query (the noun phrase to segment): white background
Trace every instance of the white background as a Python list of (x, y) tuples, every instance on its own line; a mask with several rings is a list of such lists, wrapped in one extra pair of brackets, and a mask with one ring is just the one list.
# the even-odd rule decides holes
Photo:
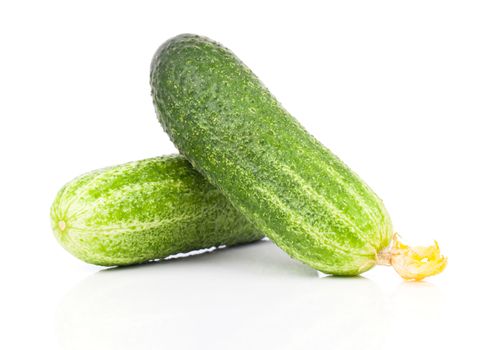
[[(384, 349), (493, 348), (492, 331), (493, 300), (492, 273), (493, 222), (494, 12), (492, 1), (308, 1), (298, 3), (175, 1), (137, 2), (1, 1), (0, 8), (0, 150), (2, 159), (0, 177), (1, 233), (0, 344), (1, 349), (210, 349)], [(77, 260), (59, 246), (50, 232), (49, 207), (60, 186), (81, 173), (109, 165), (176, 152), (154, 115), (148, 80), (150, 59), (161, 42), (184, 31), (209, 36), (233, 50), (263, 81), (278, 99), (306, 128), (360, 174), (384, 200), (397, 230), (409, 244), (428, 244), (437, 239), (450, 264), (443, 274), (421, 283), (405, 283), (389, 268), (377, 267), (360, 278), (324, 278), (311, 269), (292, 260), (268, 241), (169, 262), (106, 271)]]

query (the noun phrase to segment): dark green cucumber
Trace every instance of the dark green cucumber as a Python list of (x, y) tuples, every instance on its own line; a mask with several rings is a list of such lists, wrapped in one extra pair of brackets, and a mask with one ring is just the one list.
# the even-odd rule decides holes
[(167, 156), (138, 161), (90, 172), (71, 181), (60, 190), (51, 208), (52, 227), (56, 237), (63, 247), (80, 259), (89, 263), (108, 266), (136, 264), (198, 249), (251, 242), (264, 237), (239, 214), (219, 191), (211, 185), (181, 156)]
[(162, 45), (154, 56), (151, 69), (152, 96), (160, 122), (182, 154), (213, 184), (220, 190), (244, 216), (291, 256), (323, 272), (341, 275), (354, 275), (366, 271), (376, 264), (379, 252), (389, 245), (392, 235), (391, 221), (381, 200), (366, 184), (339, 159), (313, 137), (285, 110), (254, 75), (232, 52), (207, 38), (185, 34), (171, 39)]

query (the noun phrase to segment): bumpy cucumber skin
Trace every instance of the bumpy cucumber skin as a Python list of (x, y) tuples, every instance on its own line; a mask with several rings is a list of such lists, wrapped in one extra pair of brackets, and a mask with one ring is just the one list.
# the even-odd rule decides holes
[(190, 164), (184, 157), (177, 155), (147, 159), (94, 171), (81, 176), (66, 184), (59, 192), (51, 208), (51, 217), (53, 230), (57, 239), (64, 248), (83, 261), (98, 265), (108, 266), (136, 264), (198, 249), (224, 245), (228, 246), (255, 241), (263, 237), (227, 200), (219, 191), (205, 180)]
[(389, 244), (392, 236), (391, 220), (382, 202), (372, 190), (340, 160), (306, 131), (279, 103), (248, 68), (230, 51), (212, 40), (195, 35), (185, 34), (173, 38), (163, 44), (152, 59), (150, 79), (155, 110), (163, 127), (182, 154), (213, 184), (218, 187), (239, 211), (288, 254), (322, 272), (338, 275), (357, 275), (376, 265), (377, 253)]

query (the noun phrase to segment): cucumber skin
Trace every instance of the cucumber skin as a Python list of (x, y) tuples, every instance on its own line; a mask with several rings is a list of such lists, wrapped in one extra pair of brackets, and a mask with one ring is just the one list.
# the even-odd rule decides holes
[(382, 202), (372, 190), (340, 160), (306, 131), (278, 102), (255, 76), (232, 52), (210, 39), (190, 34), (183, 34), (168, 40), (157, 51), (152, 61), (150, 81), (155, 109), (162, 126), (180, 151), (211, 183), (219, 188), (236, 208), (261, 231), (291, 256), (322, 272), (338, 275), (357, 275), (376, 265), (378, 252), (389, 245), (392, 235), (391, 220)]
[(52, 228), (57, 239), (63, 247), (79, 259), (92, 264), (107, 266), (136, 264), (198, 249), (246, 243), (262, 239), (262, 235), (238, 213), (220, 192), (205, 180), (190, 164), (184, 157), (176, 155), (159, 157), (124, 164), (90, 172), (75, 179), (64, 186), (57, 195), (51, 208)]

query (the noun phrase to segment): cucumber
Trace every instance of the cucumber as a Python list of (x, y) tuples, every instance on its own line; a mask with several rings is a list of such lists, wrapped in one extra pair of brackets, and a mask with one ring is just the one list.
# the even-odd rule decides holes
[(198, 249), (245, 243), (261, 239), (262, 235), (238, 213), (220, 192), (206, 181), (199, 173), (195, 171), (184, 157), (176, 155), (159, 157), (138, 161), (94, 171), (81, 176), (66, 184), (58, 193), (51, 208), (51, 220), (54, 233), (61, 245), (76, 257), (88, 263), (107, 266), (136, 264)]
[(157, 51), (152, 61), (150, 79), (153, 100), (159, 120), (179, 150), (212, 184), (216, 186), (247, 219), (292, 257), (322, 272), (337, 275), (356, 275), (368, 270), (383, 259), (382, 254), (390, 244), (393, 234), (391, 220), (380, 198), (346, 165), (305, 130), (278, 102), (251, 71), (230, 51), (212, 40), (195, 35), (183, 34), (168, 40)]

